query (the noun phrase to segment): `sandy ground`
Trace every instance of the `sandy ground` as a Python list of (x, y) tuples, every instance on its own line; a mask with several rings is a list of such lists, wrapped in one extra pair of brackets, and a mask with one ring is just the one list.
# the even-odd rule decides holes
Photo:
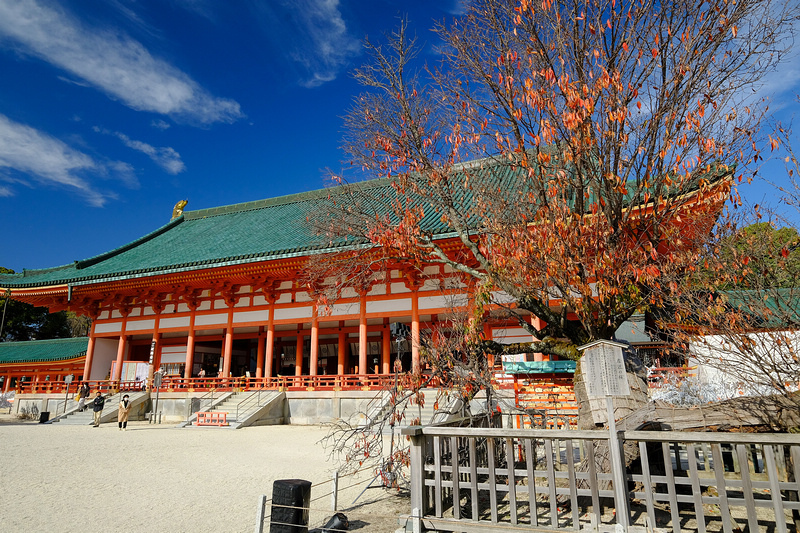
[[(327, 434), (325, 428), (302, 426), (268, 426), (231, 430), (215, 428), (175, 429), (169, 425), (154, 426), (143, 422), (130, 422), (126, 432), (118, 431), (116, 423), (96, 427), (21, 422), (5, 414), (0, 415), (0, 529), (5, 532), (217, 532), (254, 532), (259, 495), (271, 496), (274, 479), (304, 479), (312, 482), (309, 530), (322, 527), (331, 515), (331, 476), (336, 467), (318, 442)], [(371, 487), (354, 503), (374, 475), (366, 471), (360, 475), (340, 479), (339, 510), (349, 518), (352, 530), (372, 533), (395, 532), (399, 514), (409, 512), (410, 502), (392, 490)]]

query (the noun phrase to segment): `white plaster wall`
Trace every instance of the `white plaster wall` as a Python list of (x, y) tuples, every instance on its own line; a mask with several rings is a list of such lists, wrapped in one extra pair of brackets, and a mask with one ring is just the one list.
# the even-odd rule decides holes
[(405, 299), (398, 299), (378, 301), (366, 301), (366, 312), (370, 314), (375, 313), (406, 311), (410, 312), (412, 308), (412, 301), (409, 297)]
[(349, 303), (345, 303), (335, 304), (330, 306), (330, 316), (355, 315), (360, 313), (360, 303), (356, 302), (351, 302)]
[(373, 295), (383, 295), (387, 293), (386, 285), (385, 283), (381, 283), (373, 286), (372, 287), (368, 293), (368, 295), (372, 296)]
[(297, 308), (275, 309), (275, 319), (278, 320), (298, 319), (305, 318), (312, 318), (313, 308), (311, 307), (299, 307)]
[(411, 292), (411, 290), (407, 288), (405, 284), (403, 283), (391, 283), (391, 292), (394, 294), (406, 293)]
[(160, 328), (188, 328), (190, 324), (190, 317), (185, 316), (183, 317), (175, 317), (165, 318), (161, 319), (160, 324)]
[[(689, 367), (696, 366), (695, 375), (701, 383), (725, 393), (730, 397), (741, 395), (769, 394), (775, 392), (758, 383), (766, 383), (769, 379), (764, 373), (763, 368), (781, 368), (782, 376), (774, 375), (775, 379), (779, 380), (787, 375), (794, 376), (800, 375), (800, 363), (794, 359), (794, 354), (800, 353), (800, 332), (778, 332), (774, 334), (767, 333), (748, 334), (754, 348), (748, 353), (743, 353), (730, 344), (724, 336), (713, 335), (703, 337), (703, 341), (690, 343), (689, 348), (691, 355), (688, 362)], [(753, 362), (754, 357), (762, 362), (762, 369)], [(754, 378), (751, 382), (743, 378), (752, 373)], [(777, 340), (787, 343), (782, 346), (777, 345)]]
[(204, 315), (200, 315), (196, 316), (195, 321), (196, 326), (214, 325), (221, 324), (227, 324), (228, 320), (228, 313), (220, 313), (218, 314)]
[(492, 301), (497, 303), (506, 305), (514, 303), (516, 300), (511, 296), (507, 293), (503, 291), (492, 291)]
[(95, 333), (98, 334), (116, 332), (120, 332), (122, 327), (122, 322), (108, 322), (106, 323), (97, 323), (95, 326)]
[(356, 290), (351, 287), (344, 287), (341, 291), (341, 298), (354, 298), (358, 297), (358, 294)]
[(104, 380), (110, 371), (112, 362), (116, 360), (118, 345), (118, 339), (96, 339), (94, 347), (94, 351), (92, 363), (92, 367), (89, 378), (91, 380)]
[(269, 319), (269, 311), (265, 309), (265, 310), (252, 311), (244, 312), (234, 312), (233, 317), (233, 323), (235, 324), (239, 323), (254, 322), (267, 322)]
[(463, 294), (456, 295), (444, 295), (420, 297), (418, 301), (420, 310), (430, 309), (449, 308), (463, 307), (467, 305), (468, 301), (467, 295)]
[(155, 319), (145, 319), (143, 320), (129, 320), (126, 325), (126, 331), (131, 331), (152, 330), (155, 326)]
[(522, 328), (499, 328), (497, 329), (492, 329), (492, 339), (501, 343), (509, 343), (532, 342), (534, 337)]
[(291, 303), (292, 299), (292, 297), (291, 293), (283, 293), (276, 299), (276, 303), (280, 304), (287, 303)]

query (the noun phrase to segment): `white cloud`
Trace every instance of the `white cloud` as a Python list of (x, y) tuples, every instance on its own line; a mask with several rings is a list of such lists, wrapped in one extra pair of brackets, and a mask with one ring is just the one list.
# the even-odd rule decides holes
[[(105, 163), (99, 162), (84, 153), (74, 149), (63, 142), (31, 127), (13, 121), (4, 115), (0, 115), (0, 168), (20, 172), (42, 183), (63, 186), (79, 191), (91, 205), (102, 206), (112, 195), (96, 190), (87, 178), (87, 174), (120, 179), (129, 185), (135, 180), (135, 176), (120, 172), (119, 162)], [(6, 196), (12, 191), (6, 187)]]
[(40, 58), (64, 70), (137, 110), (156, 112), (193, 123), (206, 124), (217, 122), (233, 122), (243, 116), (238, 103), (234, 100), (214, 97), (186, 74), (165, 61), (154, 57), (142, 44), (123, 33), (84, 25), (69, 13), (49, 5), (42, 5), (35, 0), (3, 0), (0, 4), (0, 36), (20, 45), (23, 52)]
[(305, 35), (309, 38), (308, 48), (297, 50), (294, 55), (295, 59), (308, 66), (312, 73), (311, 77), (304, 82), (307, 87), (314, 87), (335, 79), (339, 71), (346, 65), (348, 60), (359, 52), (361, 48), (360, 42), (348, 34), (346, 24), (339, 10), (339, 0), (310, 0), (306, 2), (293, 2), (292, 5), (298, 10)]
[(451, 15), (462, 16), (466, 14), (471, 6), (471, 0), (455, 0), (451, 6), (447, 10)]
[(349, 34), (347, 25), (339, 9), (339, 0), (286, 0), (278, 5), (268, 2), (257, 4), (265, 32), (272, 41), (274, 46), (287, 51), (289, 58), (304, 69), (300, 84), (307, 87), (315, 87), (335, 79), (347, 65), (349, 60), (361, 51), (360, 41)]
[(172, 0), (175, 5), (185, 10), (213, 21), (213, 4), (206, 0)]
[(151, 126), (158, 129), (163, 130), (170, 129), (171, 125), (165, 121), (158, 119), (160, 120), (155, 120), (151, 121)]
[(132, 139), (122, 132), (116, 131), (110, 131), (96, 126), (92, 128), (96, 132), (117, 137), (128, 147), (134, 150), (140, 151), (146, 155), (169, 174), (175, 175), (185, 170), (185, 165), (182, 160), (180, 154), (171, 147), (155, 147), (147, 143)]
[(140, 141), (134, 140), (119, 132), (115, 132), (115, 135), (127, 146), (132, 149), (137, 150), (145, 154), (168, 173), (175, 175), (185, 170), (185, 166), (179, 153), (170, 147), (156, 147)]

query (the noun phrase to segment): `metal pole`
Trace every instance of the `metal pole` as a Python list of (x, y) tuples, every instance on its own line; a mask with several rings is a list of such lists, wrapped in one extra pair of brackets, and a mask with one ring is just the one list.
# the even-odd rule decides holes
[(66, 390), (64, 406), (64, 415), (66, 412), (67, 408), (67, 404), (69, 396), (69, 392), (70, 382), (67, 382), (66, 385)]
[(332, 497), (331, 501), (332, 509), (333, 513), (337, 512), (338, 502), (338, 475), (339, 477), (338, 470), (333, 472), (332, 489)]
[(629, 517), (627, 499), (627, 490), (623, 467), (619, 437), (616, 428), (612, 396), (606, 395), (606, 404), (609, 432), (609, 444), (613, 478), (614, 489), (616, 508), (616, 521), (622, 533), (628, 533)]
[(392, 408), (390, 425), (391, 433), (390, 445), (389, 466), (393, 470), (393, 451), (395, 436), (395, 413), (397, 406), (398, 382), (398, 368), (400, 361), (400, 347), (404, 337), (398, 336), (396, 341), (397, 343), (397, 355), (393, 366), (394, 368), (394, 389), (392, 394), (395, 396), (392, 400)]

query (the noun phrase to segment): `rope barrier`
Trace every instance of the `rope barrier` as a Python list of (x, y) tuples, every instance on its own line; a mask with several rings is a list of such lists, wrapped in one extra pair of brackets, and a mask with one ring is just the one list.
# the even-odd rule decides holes
[[(359, 495), (359, 497), (370, 488), (379, 475), (371, 478), (366, 478), (343, 487), (339, 486), (340, 477), (351, 477), (364, 472), (373, 472), (374, 468), (364, 467), (340, 476), (336, 471), (333, 477), (311, 485), (318, 488), (329, 483), (334, 483), (334, 489), (320, 494), (309, 500), (309, 504), (333, 496), (332, 508), (323, 508), (309, 505), (309, 507), (280, 504), (275, 504), (273, 498), (266, 499), (266, 495), (261, 495), (259, 503), (259, 511), (257, 521), (256, 532), (263, 532), (264, 523), (272, 524), (271, 515), (265, 514), (267, 508), (273, 509), (277, 508), (303, 511), (307, 514), (311, 512), (324, 514), (335, 513), (339, 511), (337, 503), (337, 495), (350, 489), (369, 484)], [(370, 518), (396, 520), (399, 516), (395, 514), (385, 515), (369, 513)], [(324, 527), (325, 531), (333, 532), (342, 530), (329, 527)], [(277, 525), (298, 525), (296, 524), (285, 524), (281, 522), (273, 522)], [(389, 488), (382, 484), (371, 488)], [(358, 507), (351, 507), (344, 509), (350, 512)], [(321, 524), (320, 529), (325, 526)]]

